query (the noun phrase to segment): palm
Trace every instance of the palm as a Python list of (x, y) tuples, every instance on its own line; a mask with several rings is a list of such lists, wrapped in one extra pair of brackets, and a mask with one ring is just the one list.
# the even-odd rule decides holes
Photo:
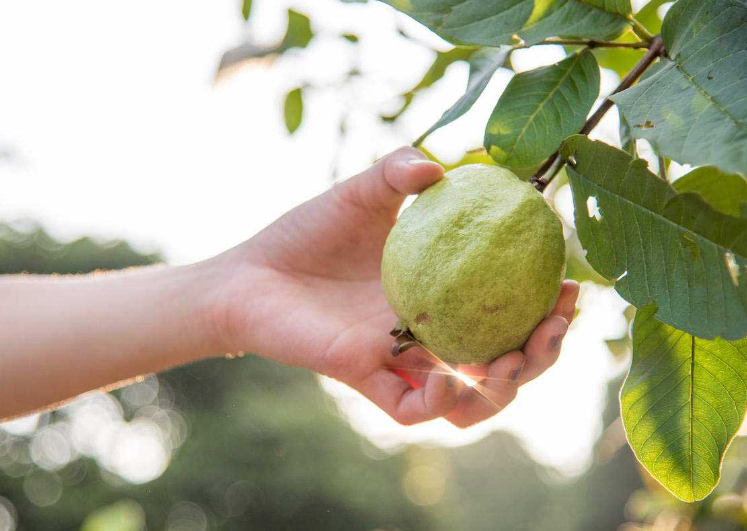
[[(304, 366), (344, 380), (361, 378), (381, 365), (381, 354), (387, 352), (392, 338), (386, 333), (396, 324), (396, 317), (387, 304), (381, 287), (380, 268), (384, 242), (396, 219), (396, 211), (372, 211), (365, 206), (345, 201), (335, 189), (299, 207), (279, 220), (258, 237), (257, 243), (274, 241), (270, 252), (265, 253), (263, 262), (268, 288), (277, 294), (275, 318), (270, 321), (268, 334), (281, 340), (272, 346), (276, 359), (285, 363)], [(307, 329), (302, 346), (283, 332), (298, 327), (298, 323), (306, 323)]]
[(224, 256), (233, 275), (225, 287), (226, 333), (231, 350), (250, 350), (286, 364), (304, 367), (341, 380), (358, 390), (400, 422), (412, 423), (442, 416), (462, 427), (490, 417), (514, 398), (518, 384), (538, 376), (553, 363), (558, 353), (560, 340), (572, 318), (578, 284), (566, 284), (553, 315), (541, 323), (523, 350), (507, 353), (489, 365), (470, 369), (482, 382), (478, 391), (460, 388), (448, 367), (421, 349), (413, 349), (394, 359), (390, 353), (392, 338), (387, 334), (397, 321), (382, 292), (380, 270), (384, 244), (406, 195), (418, 193), (441, 178), (443, 169), (412, 148), (404, 148), (381, 160), (374, 167), (289, 212), (253, 239)]

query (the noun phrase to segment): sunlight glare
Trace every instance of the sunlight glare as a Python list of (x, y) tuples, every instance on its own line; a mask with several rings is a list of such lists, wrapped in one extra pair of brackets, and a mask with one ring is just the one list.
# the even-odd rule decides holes
[(476, 381), (471, 378), (467, 375), (459, 372), (458, 371), (454, 371), (455, 376), (461, 381), (469, 387), (473, 387), (478, 384), (477, 383)]

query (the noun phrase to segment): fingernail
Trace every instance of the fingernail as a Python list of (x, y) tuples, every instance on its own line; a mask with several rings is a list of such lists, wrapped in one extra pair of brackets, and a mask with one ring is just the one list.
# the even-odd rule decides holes
[(549, 348), (553, 351), (558, 350), (567, 331), (567, 330), (559, 334), (554, 336), (550, 338), (549, 343)]
[(428, 159), (421, 159), (413, 158), (415, 159), (410, 159), (406, 161), (406, 164), (414, 166), (418, 165), (427, 164), (437, 164), (437, 163)]
[(452, 388), (456, 386), (457, 381), (456, 377), (453, 375), (447, 375), (446, 378), (446, 385), (448, 388)]
[(522, 362), (522, 364), (518, 367), (512, 370), (509, 374), (509, 379), (511, 383), (517, 383), (523, 371), (524, 366), (524, 362)]

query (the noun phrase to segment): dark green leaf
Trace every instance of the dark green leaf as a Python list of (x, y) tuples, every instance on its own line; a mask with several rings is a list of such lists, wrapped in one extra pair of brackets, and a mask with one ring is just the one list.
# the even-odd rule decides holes
[(717, 166), (731, 172), (747, 172), (747, 38), (747, 3), (743, 0), (679, 0), (668, 12), (662, 27), (662, 35), (669, 58), (657, 72), (635, 86), (612, 97), (633, 127), (634, 134), (649, 141), (657, 152), (681, 163)]
[(656, 307), (650, 306), (638, 310), (633, 327), (633, 355), (632, 364), (621, 394), (622, 418), (629, 442), (636, 456), (654, 478), (677, 497), (688, 502), (702, 499), (712, 491), (720, 479), (722, 460), (744, 417), (747, 400), (747, 385), (743, 376), (747, 373), (747, 343), (746, 339), (730, 342), (718, 338), (711, 340), (701, 339), (662, 323), (654, 318)]
[(284, 118), (286, 127), (289, 133), (292, 134), (296, 131), (301, 124), (303, 117), (303, 97), (301, 88), (295, 88), (286, 95), (284, 102)]
[(466, 113), (480, 96), (497, 69), (503, 65), (511, 49), (510, 47), (506, 46), (497, 49), (487, 49), (479, 50), (469, 58), (470, 72), (467, 87), (463, 96), (443, 114), (441, 118), (416, 140), (413, 145), (417, 146), (421, 144), (426, 137), (436, 130), (452, 122)]
[(447, 68), (452, 64), (459, 61), (467, 60), (475, 53), (477, 49), (473, 47), (464, 47), (458, 46), (446, 52), (437, 52), (436, 56), (433, 62), (419, 82), (411, 89), (402, 95), (404, 99), (404, 103), (400, 109), (394, 114), (380, 117), (385, 121), (396, 121), (409, 106), (416, 94), (422, 90), (429, 87), (443, 77)]
[(248, 19), (251, 13), (252, 5), (252, 0), (243, 0), (242, 11), (243, 16), (245, 20), (249, 20)]
[(680, 194), (670, 185), (649, 171), (644, 160), (634, 159), (627, 153), (576, 134), (564, 143), (561, 154), (569, 164), (568, 172), (573, 194), (576, 228), (590, 264), (605, 278), (616, 279), (615, 288), (624, 299), (637, 307), (655, 303), (658, 308), (657, 318), (665, 323), (702, 338), (722, 337), (731, 341), (747, 335), (747, 278), (744, 274), (747, 258), (747, 220), (726, 215), (712, 208), (699, 195), (691, 193)]
[(626, 15), (631, 12), (629, 0), (624, 2), (585, 0), (556, 0), (552, 2), (545, 2), (537, 1), (534, 12), (526, 24), (518, 33), (521, 38), (528, 42), (537, 42), (552, 36), (576, 37), (600, 40), (610, 40), (619, 36), (630, 26)]
[(747, 201), (747, 179), (741, 175), (733, 174), (727, 174), (714, 167), (701, 167), (683, 176), (674, 183), (674, 188), (680, 192), (693, 192), (697, 193), (714, 208), (720, 211), (733, 216), (740, 216), (743, 211), (743, 206)]
[(590, 51), (586, 50), (570, 56), (557, 64), (518, 74), (514, 76), (499, 100), (487, 123), (484, 144), (486, 149), (498, 164), (516, 168), (528, 168), (536, 165), (556, 150), (565, 137), (580, 130), (599, 92), (599, 70), (593, 55)]
[(630, 126), (624, 116), (620, 115), (619, 122), (619, 131), (622, 148), (625, 151), (635, 158), (637, 158), (637, 151), (635, 138), (633, 136)]
[(629, 23), (624, 13), (630, 13), (630, 0), (560, 0), (536, 2), (532, 0), (495, 0), (488, 2), (481, 0), (383, 0), (388, 4), (409, 15), (440, 35), (454, 42), (496, 46), (508, 43), (517, 33), (525, 40), (534, 42), (556, 35), (572, 36), (594, 39), (609, 39), (618, 36), (628, 27)]

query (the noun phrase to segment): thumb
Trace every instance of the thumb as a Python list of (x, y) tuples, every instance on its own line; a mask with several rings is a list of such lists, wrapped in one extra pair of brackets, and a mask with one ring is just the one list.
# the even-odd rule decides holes
[(440, 164), (431, 161), (420, 151), (411, 147), (403, 147), (378, 160), (374, 166), (359, 174), (340, 183), (336, 188), (341, 198), (346, 201), (368, 209), (383, 209), (397, 212), (407, 195), (416, 194), (443, 178), (444, 169)]

